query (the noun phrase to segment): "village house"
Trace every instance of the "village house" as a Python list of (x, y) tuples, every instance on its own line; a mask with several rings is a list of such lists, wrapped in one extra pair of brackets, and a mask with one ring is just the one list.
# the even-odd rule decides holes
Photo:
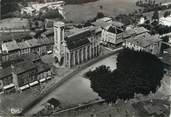
[(103, 28), (105, 28), (110, 25), (116, 26), (118, 28), (123, 28), (124, 26), (124, 24), (120, 22), (116, 21), (113, 21), (113, 19), (109, 17), (106, 17), (98, 19), (94, 22), (92, 23), (91, 24), (96, 27), (101, 29), (101, 32)]
[(110, 25), (102, 29), (101, 39), (101, 43), (102, 43), (106, 45), (112, 46), (112, 47), (117, 45), (123, 42), (123, 29), (112, 25)]
[(25, 60), (26, 61), (30, 61), (34, 63), (41, 61), (41, 59), (39, 55), (34, 53), (27, 53), (29, 54), (24, 54), (19, 57), (18, 59), (22, 59), (24, 61)]
[(23, 90), (26, 86), (26, 84), (29, 88), (28, 83), (29, 83), (35, 80), (36, 78), (36, 68), (34, 64), (30, 62), (26, 61), (25, 61), (18, 63), (14, 65), (9, 66), (0, 70), (0, 77), (1, 87), (1, 91), (6, 93), (17, 90)]
[(37, 81), (37, 77), (36, 75), (37, 71), (36, 67), (32, 62), (28, 61), (24, 61), (19, 63), (18, 63), (14, 65), (11, 65), (13, 79), (14, 85), (15, 83), (15, 88), (18, 90), (22, 90), (29, 87), (30, 83), (32, 83), (36, 81)]
[(19, 46), (21, 55), (24, 54), (30, 53), (30, 48), (28, 43), (25, 42), (27, 41), (22, 41), (24, 42), (19, 42), (18, 45)]
[(127, 38), (123, 44), (124, 47), (132, 49), (136, 51), (145, 51), (155, 55), (159, 55), (160, 53), (162, 40), (160, 39), (159, 35), (151, 35), (148, 33), (145, 33), (138, 35), (134, 37), (130, 37), (128, 40)]
[(21, 91), (28, 88), (38, 84), (42, 82), (46, 81), (52, 78), (51, 71), (51, 70), (50, 66), (46, 64), (41, 61), (40, 57), (34, 54), (28, 54), (30, 55), (25, 54), (25, 55), (20, 56), (24, 59), (21, 61), (6, 67), (2, 69), (0, 69), (0, 92), (3, 93), (8, 93), (16, 91)]
[(8, 61), (12, 60), (18, 56), (20, 56), (20, 49), (16, 41), (14, 40), (9, 42), (4, 43), (0, 46), (2, 46), (2, 51), (3, 57), (2, 55), (2, 60), (7, 61)]
[(41, 56), (47, 54), (48, 54), (49, 51), (53, 51), (54, 40), (51, 38), (45, 37), (41, 37), (43, 38), (35, 39), (31, 39), (24, 41), (20, 42), (16, 42), (15, 40), (8, 42), (2, 43), (1, 46), (1, 54), (0, 58), (1, 62), (2, 63), (10, 61), (12, 61), (18, 57), (22, 56), (23, 54), (34, 53), (35, 53)]
[(48, 52), (53, 50), (53, 48), (54, 40), (53, 40), (49, 38), (45, 37), (45, 38), (38, 39), (38, 42), (41, 46), (39, 48), (38, 54), (41, 56), (47, 54)]
[(11, 67), (6, 67), (8, 68), (0, 69), (0, 93), (4, 92), (5, 90), (7, 92), (8, 89), (8, 92), (14, 91), (15, 88), (13, 87), (15, 86), (13, 82), (12, 72)]
[(29, 39), (31, 40), (27, 40), (26, 43), (28, 43), (29, 47), (31, 51), (31, 53), (35, 53), (39, 54), (39, 48), (41, 45), (38, 41), (37, 39)]
[(100, 34), (100, 42), (103, 44), (111, 47), (111, 46), (113, 47), (114, 45), (114, 47), (119, 44), (123, 42), (123, 37), (124, 25), (120, 22), (111, 20), (113, 19), (109, 17), (105, 17), (103, 18), (97, 19), (96, 21), (91, 24), (96, 27), (98, 28), (96, 29)]
[(36, 62), (37, 70), (37, 80), (41, 83), (51, 79), (52, 77), (51, 78), (52, 73), (51, 75), (51, 70), (50, 66), (40, 61), (41, 62)]
[(129, 28), (124, 31), (123, 34), (123, 38), (124, 40), (129, 38), (132, 37), (145, 33), (149, 33), (149, 30), (148, 30), (143, 27), (132, 27), (134, 28)]

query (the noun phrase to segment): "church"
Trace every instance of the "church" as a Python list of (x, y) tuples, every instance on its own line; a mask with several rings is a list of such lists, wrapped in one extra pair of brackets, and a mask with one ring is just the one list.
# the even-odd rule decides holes
[(90, 27), (84, 28), (81, 30), (77, 31), (74, 33), (67, 36), (66, 37), (65, 30), (65, 26), (64, 22), (60, 21), (54, 23), (54, 40), (53, 55), (55, 59), (55, 63), (58, 63), (59, 67), (66, 67), (70, 68), (82, 63), (83, 63), (99, 55), (101, 50), (99, 41), (97, 38), (97, 32), (95, 27)]

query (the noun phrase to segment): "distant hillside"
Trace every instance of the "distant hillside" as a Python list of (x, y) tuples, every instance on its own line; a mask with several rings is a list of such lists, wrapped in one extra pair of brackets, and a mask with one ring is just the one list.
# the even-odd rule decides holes
[(80, 4), (85, 3), (99, 1), (97, 0), (62, 0), (66, 2), (66, 4)]
[(24, 5), (26, 2), (25, 1), (27, 0), (1, 0), (1, 12), (2, 18), (7, 18), (14, 17), (16, 13), (15, 14), (13, 13), (20, 10), (20, 8), (18, 4), (19, 3), (20, 3)]
[[(99, 0), (45, 0), (48, 1), (63, 1), (67, 4), (79, 4), (91, 2), (97, 1)], [(24, 0), (29, 2), (31, 1), (34, 2), (40, 2), (41, 3), (45, 1), (43, 0)]]
[(2, 16), (10, 12), (16, 11), (18, 9), (17, 6), (17, 0), (2, 0), (1, 3), (1, 12)]
[[(27, 6), (27, 3), (30, 2), (37, 2), (41, 3), (45, 0), (2, 0), (1, 3), (1, 8), (2, 6), (1, 10), (2, 18), (6, 18), (15, 17), (16, 13), (13, 13), (20, 10), (20, 8), (18, 4), (19, 3), (23, 5), (23, 6)], [(67, 4), (80, 4), (85, 3), (99, 1), (97, 0), (62, 0)], [(52, 0), (54, 1), (59, 1), (61, 0)], [(53, 1), (51, 0), (49, 0), (51, 1)]]

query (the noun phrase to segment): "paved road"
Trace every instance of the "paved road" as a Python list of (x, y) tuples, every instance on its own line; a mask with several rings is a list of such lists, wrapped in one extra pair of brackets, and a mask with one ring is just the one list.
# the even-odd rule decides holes
[(165, 33), (167, 34), (160, 35), (160, 37), (171, 36), (171, 33)]
[(115, 54), (123, 48), (121, 47), (117, 49), (116, 50), (104, 55), (98, 57), (90, 61), (85, 64), (81, 65), (83, 66), (78, 67), (73, 71), (67, 74), (58, 82), (54, 83), (54, 85), (49, 88), (45, 91), (37, 98), (31, 103), (24, 108), (22, 114), (23, 115), (27, 115), (32, 108), (36, 107), (36, 105), (39, 105), (41, 101), (54, 91), (55, 89), (59, 87), (65, 83), (70, 79), (77, 74), (91, 65), (92, 65), (97, 62), (110, 56), (114, 54)]
[(161, 42), (164, 44), (169, 46), (170, 48), (171, 46), (171, 44), (166, 42)]

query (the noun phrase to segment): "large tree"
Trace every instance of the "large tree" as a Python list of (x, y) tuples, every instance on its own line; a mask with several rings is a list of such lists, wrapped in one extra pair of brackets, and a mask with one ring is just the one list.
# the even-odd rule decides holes
[(159, 59), (157, 57), (146, 52), (138, 52), (131, 50), (127, 49), (123, 49), (119, 54), (117, 60), (117, 69), (113, 71), (109, 71), (111, 70), (107, 67), (105, 66), (100, 66), (100, 67), (93, 71), (89, 71), (86, 75), (90, 78), (91, 84), (92, 89), (96, 92), (104, 99), (109, 102), (115, 102), (117, 98), (124, 99), (124, 100), (133, 98), (135, 93), (140, 93), (146, 95), (150, 93), (150, 91), (155, 92), (158, 86), (160, 86), (160, 82), (163, 76), (163, 65)]

